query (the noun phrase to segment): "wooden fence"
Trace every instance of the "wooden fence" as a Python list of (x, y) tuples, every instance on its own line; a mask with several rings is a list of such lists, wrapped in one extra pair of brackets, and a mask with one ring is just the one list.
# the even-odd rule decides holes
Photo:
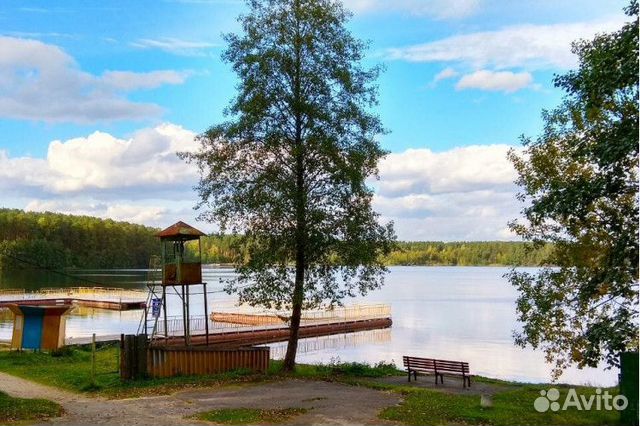
[(269, 363), (270, 351), (268, 347), (250, 347), (227, 349), (208, 347), (182, 347), (150, 346), (146, 335), (121, 335), (120, 378), (126, 380), (148, 377), (154, 378), (169, 377), (184, 375), (206, 375), (220, 373), (237, 369), (247, 369), (258, 372), (266, 372)]
[(147, 367), (148, 375), (153, 378), (168, 377), (183, 375), (204, 375), (220, 373), (237, 369), (247, 369), (258, 372), (267, 372), (270, 352), (268, 347), (256, 347), (232, 349), (227, 350), (208, 347), (150, 347), (147, 352)]

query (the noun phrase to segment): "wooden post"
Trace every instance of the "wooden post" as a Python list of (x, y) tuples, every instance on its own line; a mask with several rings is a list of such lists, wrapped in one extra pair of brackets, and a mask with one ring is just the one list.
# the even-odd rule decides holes
[(136, 373), (134, 378), (143, 378), (147, 376), (147, 356), (148, 340), (146, 334), (136, 335), (135, 347), (136, 367)]
[(126, 368), (127, 370), (126, 362), (125, 341), (125, 335), (121, 333), (120, 342), (120, 358), (119, 362), (120, 368), (120, 378), (123, 380), (127, 378), (126, 375)]
[(96, 375), (96, 335), (94, 332), (92, 335), (92, 355), (91, 376), (91, 385), (95, 387), (96, 383), (95, 377)]

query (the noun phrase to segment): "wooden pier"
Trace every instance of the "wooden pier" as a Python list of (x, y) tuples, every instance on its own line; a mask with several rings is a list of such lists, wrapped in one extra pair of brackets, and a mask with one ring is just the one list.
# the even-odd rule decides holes
[(10, 305), (17, 304), (27, 304), (36, 306), (51, 305), (71, 305), (119, 311), (138, 310), (145, 309), (147, 292), (141, 290), (114, 288), (90, 287), (72, 287), (70, 288), (58, 288), (42, 289), (35, 291), (30, 291), (19, 289), (8, 289), (0, 290), (0, 308), (6, 308)]
[[(232, 331), (217, 331), (209, 334), (208, 338), (209, 344), (217, 347), (232, 348), (266, 344), (287, 341), (290, 335), (289, 325), (284, 325), (244, 329), (240, 328)], [(362, 331), (388, 328), (392, 326), (392, 318), (373, 318), (367, 319), (300, 325), (299, 338), (307, 338), (327, 336)], [(176, 335), (168, 338), (157, 338), (151, 345), (184, 346), (184, 338)], [(206, 334), (193, 334), (190, 341), (193, 346), (206, 345)]]

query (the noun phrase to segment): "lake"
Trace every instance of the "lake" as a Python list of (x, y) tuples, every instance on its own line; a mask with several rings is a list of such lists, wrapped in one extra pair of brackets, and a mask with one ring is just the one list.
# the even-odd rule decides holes
[[(473, 373), (503, 379), (530, 382), (549, 382), (551, 367), (544, 362), (544, 353), (514, 346), (511, 332), (518, 327), (515, 311), (516, 292), (503, 277), (509, 268), (495, 267), (392, 267), (383, 288), (366, 296), (346, 303), (384, 303), (392, 306), (393, 327), (388, 330), (380, 330), (303, 340), (300, 346), (298, 361), (312, 363), (337, 361), (392, 362), (401, 365), (403, 355), (411, 355), (469, 361)], [(145, 288), (146, 270), (85, 270), (72, 272), (77, 277), (68, 277), (40, 271), (29, 271), (0, 275), (0, 288), (23, 288), (34, 289), (45, 287), (105, 285), (132, 288)], [(82, 337), (97, 334), (133, 333), (137, 330), (141, 311), (116, 312), (93, 309), (77, 309), (67, 320), (67, 337)], [(611, 386), (617, 383), (617, 370), (591, 369), (572, 369), (566, 370), (559, 382), (600, 386)], [(235, 299), (221, 291), (221, 280), (233, 274), (230, 269), (204, 268), (203, 275), (213, 293), (208, 298), (209, 310), (232, 305)], [(6, 314), (0, 317), (0, 339), (10, 339), (11, 321)], [(192, 315), (202, 315), (201, 296), (193, 299)], [(274, 357), (283, 356), (285, 344), (276, 344), (271, 346)]]

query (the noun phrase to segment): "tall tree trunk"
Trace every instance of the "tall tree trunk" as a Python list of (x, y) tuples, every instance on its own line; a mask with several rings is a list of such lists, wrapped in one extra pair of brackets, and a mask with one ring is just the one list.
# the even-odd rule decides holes
[(304, 295), (304, 274), (305, 270), (304, 263), (304, 248), (297, 249), (295, 281), (293, 296), (292, 311), (290, 322), (290, 336), (288, 342), (287, 350), (284, 362), (284, 371), (293, 371), (295, 367), (295, 362), (297, 350), (299, 330), (301, 319), (301, 313)]
[[(304, 143), (302, 133), (302, 117), (301, 106), (302, 102), (301, 83), (301, 46), (302, 42), (299, 29), (297, 26), (295, 44), (295, 73), (293, 81), (295, 121), (296, 131), (294, 144), (296, 179), (296, 198), (295, 202), (296, 208), (295, 251), (295, 276), (294, 289), (292, 297), (292, 314), (290, 320), (290, 335), (283, 367), (285, 371), (294, 371), (302, 309), (304, 297), (304, 276), (306, 268), (306, 199), (304, 177)], [(299, 17), (300, 7), (299, 0), (294, 0), (294, 14)]]
[(306, 268), (306, 260), (305, 256), (306, 248), (306, 214), (305, 207), (306, 199), (304, 189), (304, 162), (302, 144), (301, 138), (297, 141), (296, 158), (296, 238), (295, 246), (296, 254), (294, 291), (292, 297), (292, 313), (290, 321), (290, 334), (284, 364), (284, 371), (292, 371), (295, 367), (295, 360), (297, 351), (298, 337), (301, 318), (301, 313), (304, 297), (304, 276)]

